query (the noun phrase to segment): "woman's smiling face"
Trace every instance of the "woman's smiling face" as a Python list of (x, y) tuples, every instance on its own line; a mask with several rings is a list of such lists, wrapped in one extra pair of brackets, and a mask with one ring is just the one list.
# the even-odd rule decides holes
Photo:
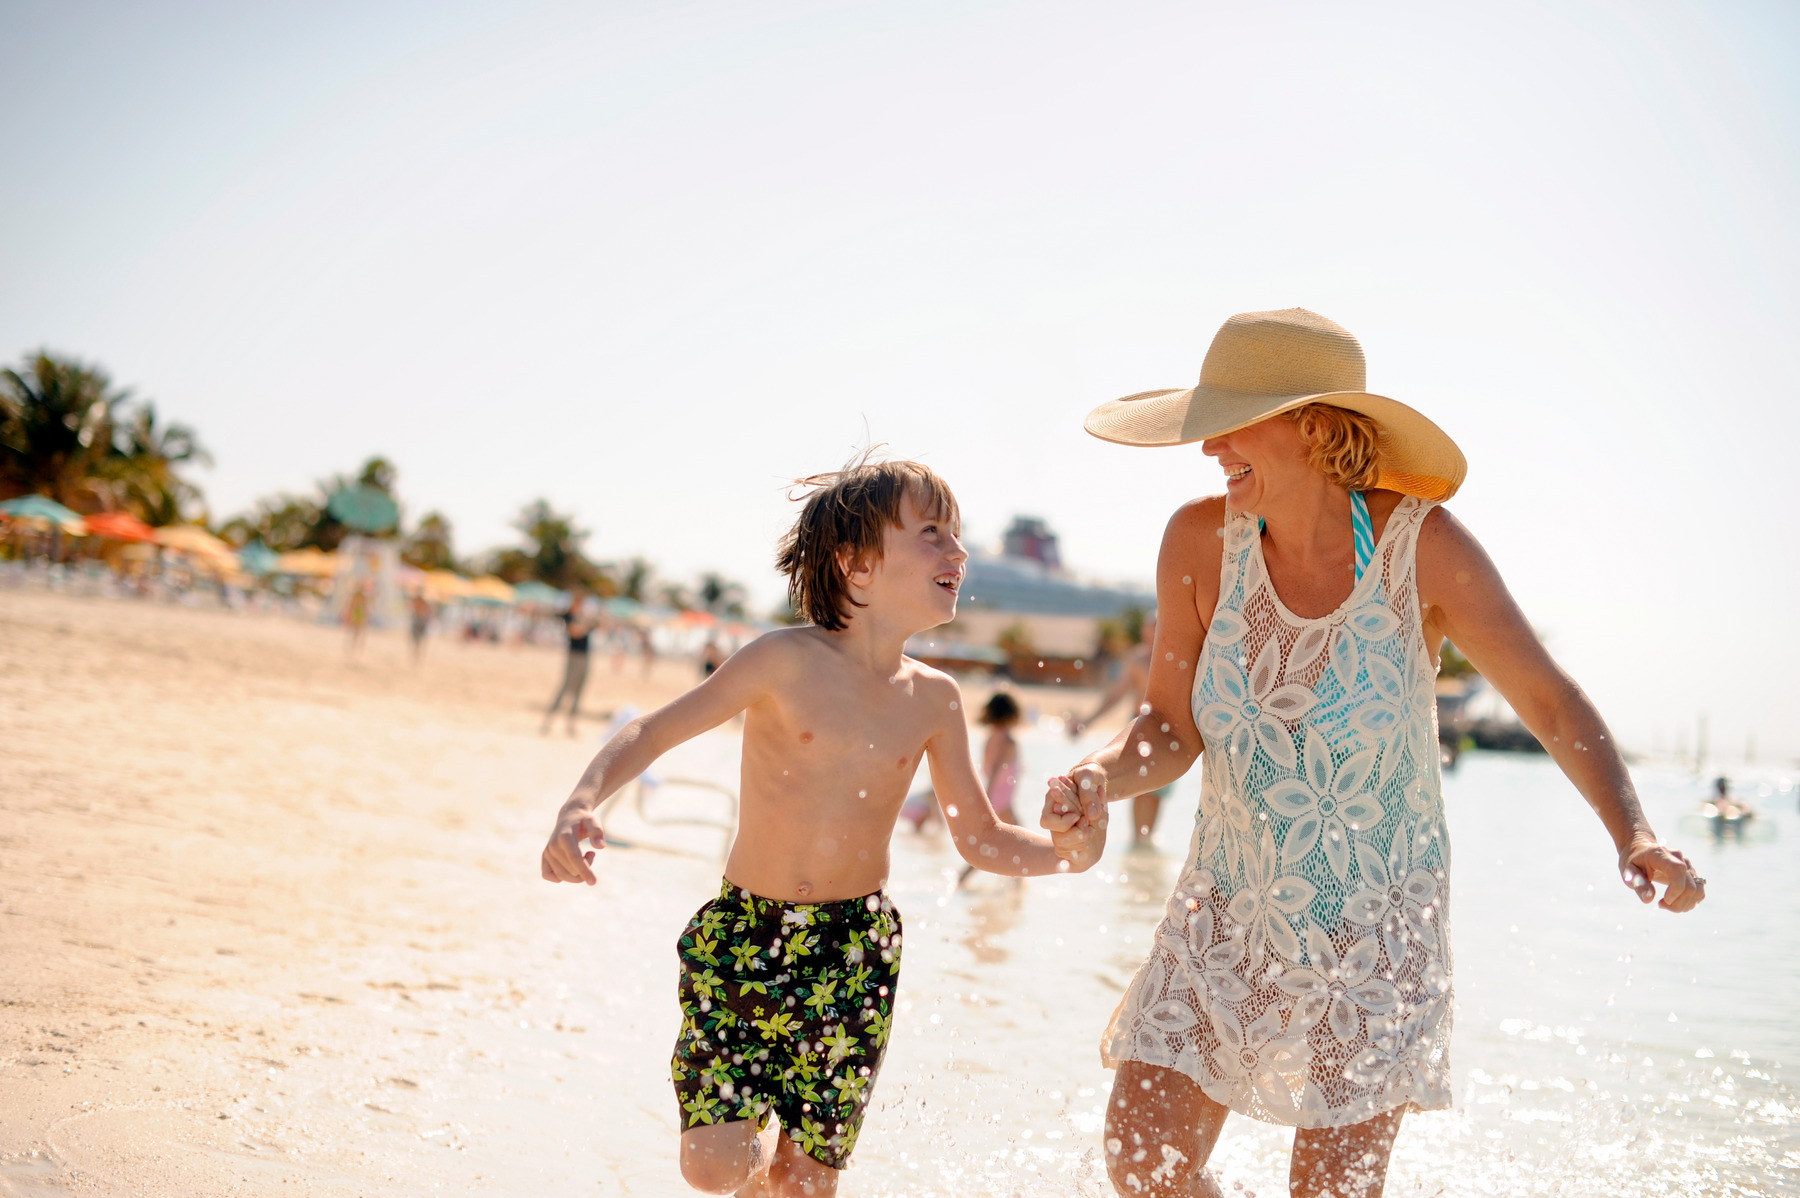
[(1308, 462), (1306, 447), (1295, 424), (1279, 414), (1240, 429), (1203, 440), (1202, 452), (1217, 459), (1225, 474), (1228, 507), (1234, 512), (1261, 513), (1269, 498), (1317, 473)]

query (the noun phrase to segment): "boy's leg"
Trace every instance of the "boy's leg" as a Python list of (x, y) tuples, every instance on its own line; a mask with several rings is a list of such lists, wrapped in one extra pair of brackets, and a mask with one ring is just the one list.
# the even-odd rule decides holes
[[(772, 1137), (762, 1134), (755, 1120), (738, 1121), (695, 1127), (683, 1132), (680, 1139), (680, 1164), (683, 1176), (689, 1185), (702, 1193), (719, 1194), (756, 1193), (755, 1185), (767, 1174), (774, 1154)], [(770, 1128), (778, 1134), (778, 1124)]]
[(831, 1198), (836, 1194), (840, 1170), (821, 1163), (805, 1152), (796, 1141), (783, 1135), (775, 1152), (773, 1162), (767, 1171), (757, 1176), (738, 1194), (738, 1198)]

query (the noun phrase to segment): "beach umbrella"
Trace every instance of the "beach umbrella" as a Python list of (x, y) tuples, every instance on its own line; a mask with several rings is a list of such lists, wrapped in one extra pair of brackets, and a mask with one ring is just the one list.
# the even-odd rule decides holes
[(388, 493), (372, 487), (359, 486), (335, 490), (327, 501), (327, 511), (342, 524), (357, 531), (372, 534), (387, 532), (397, 525), (399, 517), (399, 507)]
[(270, 573), (312, 577), (327, 577), (337, 574), (339, 567), (339, 560), (336, 554), (327, 554), (316, 548), (308, 548), (279, 555)]
[(470, 597), (472, 584), (466, 579), (449, 570), (438, 569), (425, 572), (424, 583), (427, 596), (432, 602), (443, 602)]
[(569, 598), (567, 593), (537, 580), (528, 580), (514, 586), (515, 601), (519, 604), (556, 609), (560, 609), (568, 604)]
[(238, 554), (240, 564), (245, 573), (254, 576), (263, 576), (271, 573), (281, 557), (259, 540), (249, 542)]
[(507, 605), (513, 604), (516, 600), (514, 588), (495, 576), (485, 576), (474, 580), (469, 585), (469, 599), (479, 602)]
[(89, 534), (112, 540), (128, 542), (152, 542), (156, 540), (155, 530), (130, 513), (122, 511), (100, 512), (84, 519)]
[(229, 545), (199, 526), (169, 526), (154, 530), (154, 541), (166, 548), (218, 563), (228, 563), (235, 567), (237, 563), (236, 555)]
[(77, 531), (81, 524), (81, 516), (71, 509), (45, 496), (34, 494), (17, 497), (0, 503), (0, 513), (12, 519), (42, 521), (64, 527), (70, 531)]
[(642, 604), (630, 598), (621, 596), (616, 596), (603, 600), (604, 606), (609, 615), (622, 619), (631, 619), (641, 615), (644, 609)]

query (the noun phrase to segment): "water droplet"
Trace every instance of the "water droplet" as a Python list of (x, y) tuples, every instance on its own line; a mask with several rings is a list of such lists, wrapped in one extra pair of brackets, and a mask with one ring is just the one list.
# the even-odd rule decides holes
[(867, 790), (859, 790), (858, 795), (859, 798), (867, 798)]
[(958, 702), (954, 700), (950, 702), (949, 706), (951, 710), (957, 710), (959, 706)]
[(1137, 751), (1140, 757), (1148, 757), (1151, 752), (1150, 744), (1146, 741), (1140, 740), (1137, 747)]
[(1181, 580), (1183, 585), (1192, 585), (1192, 577), (1184, 575)]
[(1141, 704), (1139, 708), (1139, 716), (1146, 716), (1150, 714), (1152, 710), (1151, 706), (1147, 702)]
[(1171, 661), (1175, 660), (1175, 655), (1171, 652), (1165, 652), (1165, 661)]
[(1147, 766), (1140, 766), (1138, 772), (1140, 776), (1147, 776)]

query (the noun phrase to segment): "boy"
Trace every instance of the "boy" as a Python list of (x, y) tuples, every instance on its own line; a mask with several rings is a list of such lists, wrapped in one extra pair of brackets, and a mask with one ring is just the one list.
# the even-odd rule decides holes
[[(941, 478), (914, 462), (863, 462), (803, 482), (814, 488), (777, 554), (794, 607), (811, 625), (771, 632), (746, 645), (687, 695), (628, 725), (602, 748), (563, 807), (541, 862), (545, 880), (594, 883), (591, 862), (604, 840), (594, 813), (605, 799), (666, 751), (744, 711), (739, 824), (720, 897), (700, 909), (679, 941), (684, 1022), (671, 1065), (682, 1118), (681, 1167), (690, 1186), (713, 1194), (831, 1195), (852, 1150), (887, 1042), (902, 939), (900, 916), (883, 891), (891, 832), (923, 753), (960, 854), (983, 869), (1020, 877), (1091, 865), (1073, 848), (1065, 865), (1046, 835), (999, 822), (974, 771), (959, 688), (952, 679), (903, 655), (908, 637), (951, 620), (965, 563), (956, 501)], [(771, 1112), (778, 1123), (773, 1151), (758, 1130)]]

